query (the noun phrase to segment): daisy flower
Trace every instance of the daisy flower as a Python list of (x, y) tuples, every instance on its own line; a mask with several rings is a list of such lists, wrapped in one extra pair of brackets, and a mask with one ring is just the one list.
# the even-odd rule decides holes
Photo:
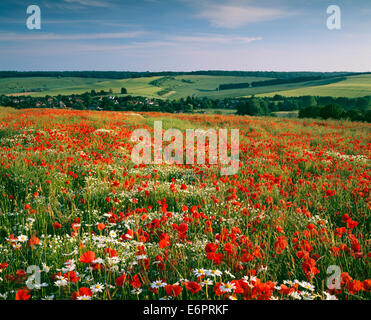
[(315, 289), (315, 287), (309, 283), (304, 281), (300, 282), (299, 281), (299, 285), (304, 288), (313, 292)]
[(95, 293), (102, 292), (104, 289), (105, 288), (103, 284), (98, 283), (96, 284), (91, 286), (90, 288), (94, 294)]
[(20, 242), (24, 242), (28, 241), (28, 237), (25, 235), (22, 235), (18, 236), (17, 240)]
[(222, 275), (222, 271), (221, 271), (217, 269), (212, 269), (214, 270), (207, 270), (207, 273), (205, 273), (209, 276), (212, 276), (217, 277), (215, 276), (220, 276)]
[(83, 296), (79, 296), (78, 295), (77, 300), (91, 300), (91, 296), (85, 295), (81, 295)]
[(155, 289), (162, 287), (165, 287), (167, 284), (162, 280), (157, 280), (151, 283), (151, 287)]
[(294, 291), (288, 294), (288, 295), (295, 299), (300, 300), (302, 299), (300, 294), (298, 292)]
[(139, 295), (142, 291), (142, 289), (138, 288), (136, 288), (130, 291), (132, 292), (130, 293)]
[(111, 232), (110, 230), (109, 236), (112, 238), (116, 238), (117, 237), (117, 233), (116, 232), (112, 230)]
[(55, 286), (60, 287), (66, 286), (68, 284), (67, 280), (63, 279), (61, 279), (54, 282), (54, 284)]
[(204, 269), (197, 269), (193, 270), (193, 272), (197, 277), (204, 276), (205, 276), (207, 271)]
[(296, 283), (295, 282), (291, 280), (284, 280), (283, 283), (284, 284), (291, 287), (292, 286)]
[(232, 292), (236, 287), (234, 283), (228, 282), (229, 283), (224, 283), (220, 286), (220, 290), (223, 292)]
[(313, 298), (310, 292), (306, 291), (303, 291), (299, 294), (302, 296), (303, 300), (313, 300)]
[(232, 273), (226, 270), (223, 272), (228, 275), (232, 278), (234, 279), (235, 277)]
[(324, 292), (325, 296), (326, 296), (326, 300), (338, 300), (338, 298), (334, 295), (329, 294), (328, 292)]
[(200, 283), (203, 285), (213, 285), (213, 281), (209, 279), (205, 279)]

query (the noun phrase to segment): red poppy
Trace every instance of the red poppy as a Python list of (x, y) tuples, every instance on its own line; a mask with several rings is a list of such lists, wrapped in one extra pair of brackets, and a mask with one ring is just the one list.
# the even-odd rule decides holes
[(92, 263), (95, 259), (95, 253), (91, 251), (87, 251), (81, 255), (79, 261), (83, 263), (88, 263), (86, 264)]
[(176, 297), (181, 293), (182, 289), (179, 285), (173, 284), (175, 285), (166, 285), (164, 289), (165, 289), (166, 294), (169, 296)]
[(15, 300), (29, 300), (31, 296), (29, 293), (29, 290), (21, 289), (16, 292)]
[(90, 288), (82, 287), (80, 289), (72, 294), (72, 300), (77, 300), (77, 298), (83, 296), (87, 296), (91, 297), (93, 294), (91, 289)]
[(117, 287), (122, 287), (124, 283), (126, 280), (126, 275), (124, 275), (126, 274), (122, 275), (117, 278), (116, 278), (115, 282)]
[(201, 288), (200, 284), (194, 281), (189, 281), (185, 283), (185, 285), (186, 289), (192, 293), (193, 294), (194, 294), (201, 290)]

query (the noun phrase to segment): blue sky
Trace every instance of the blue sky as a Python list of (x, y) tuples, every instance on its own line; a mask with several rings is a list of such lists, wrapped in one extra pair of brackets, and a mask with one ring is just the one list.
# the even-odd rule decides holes
[[(0, 0), (0, 70), (115, 70), (150, 71), (233, 70), (314, 71), (371, 71), (371, 0), (187, 0)], [(326, 10), (329, 5), (337, 5), (341, 8), (342, 30), (329, 30), (326, 26), (327, 15)], [(26, 10), (29, 5), (38, 5), (41, 10), (41, 30), (28, 30), (26, 26)]]

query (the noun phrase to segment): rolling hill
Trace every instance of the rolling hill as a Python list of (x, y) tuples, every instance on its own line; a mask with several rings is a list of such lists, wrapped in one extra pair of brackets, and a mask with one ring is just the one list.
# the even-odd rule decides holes
[(218, 90), (219, 86), (223, 84), (233, 84), (250, 83), (258, 81), (272, 80), (276, 78), (245, 76), (203, 75), (175, 75), (157, 76), (122, 79), (85, 78), (73, 77), (30, 77), (4, 78), (0, 79), (0, 94), (15, 95), (49, 96), (79, 94), (93, 89), (97, 91), (103, 90), (107, 91), (111, 90), (116, 95), (120, 95), (121, 88), (125, 87), (129, 95), (166, 99), (177, 99), (189, 96), (216, 98), (228, 98), (247, 97), (252, 95), (263, 96), (273, 96), (277, 94), (285, 96), (301, 96), (308, 95), (321, 96), (348, 97), (352, 98), (371, 95), (371, 74), (363, 74), (361, 75), (341, 76), (329, 77), (316, 80), (234, 89)]
[(277, 94), (289, 97), (311, 95), (317, 96), (321, 96), (344, 97), (353, 98), (371, 95), (371, 74), (364, 74), (366, 75), (348, 76), (345, 80), (334, 83), (327, 84), (302, 87), (294, 89), (273, 92), (266, 94), (261, 94), (258, 96), (273, 96)]

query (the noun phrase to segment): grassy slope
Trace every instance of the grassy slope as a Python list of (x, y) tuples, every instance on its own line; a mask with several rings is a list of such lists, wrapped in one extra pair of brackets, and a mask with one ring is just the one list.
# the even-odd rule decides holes
[(73, 87), (80, 86), (88, 88), (100, 82), (105, 81), (105, 79), (82, 78), (68, 77), (64, 78), (50, 77), (37, 77), (33, 78), (6, 78), (0, 79), (0, 94), (20, 93), (26, 90), (30, 90), (41, 89), (44, 91), (36, 94), (43, 95), (48, 94), (49, 91), (58, 90), (63, 91), (62, 87), (63, 88)]
[(351, 98), (364, 96), (371, 95), (371, 75), (361, 75), (359, 76), (353, 76), (347, 77), (347, 80), (339, 82), (321, 86), (312, 86), (290, 90), (272, 92), (267, 94), (262, 94), (259, 96), (274, 96), (275, 94), (279, 94), (285, 96), (300, 96), (309, 95), (324, 96), (343, 97), (347, 97)]
[[(168, 79), (162, 80), (162, 77), (151, 77), (131, 79), (116, 80), (71, 78), (27, 78), (0, 79), (0, 94), (19, 93), (25, 89), (30, 90), (32, 89), (43, 88), (42, 92), (29, 93), (34, 96), (56, 95), (60, 94), (65, 95), (74, 93), (77, 94), (92, 90), (107, 90), (112, 89), (115, 94), (119, 94), (122, 87), (127, 88), (129, 94), (160, 98), (172, 98), (170, 99), (185, 97), (194, 95), (199, 96), (217, 96), (219, 97), (240, 95), (244, 93), (244, 89), (218, 92), (215, 90), (220, 84), (227, 83), (235, 83), (256, 81), (269, 79), (270, 78), (218, 76), (178, 76), (173, 79)], [(161, 80), (158, 86), (149, 83), (159, 79)], [(161, 96), (157, 93), (164, 90), (169, 91)]]
[[(220, 97), (228, 96), (230, 90), (221, 91), (219, 92), (215, 90), (220, 84), (231, 83), (240, 83), (256, 81), (262, 81), (270, 78), (254, 77), (245, 77), (223, 76), (190, 76), (186, 75), (184, 76), (177, 76), (172, 79), (166, 79), (159, 81), (161, 88), (165, 88), (169, 90), (174, 93), (169, 94), (167, 97), (172, 99), (177, 98), (185, 97), (194, 95), (195, 96)], [(240, 91), (243, 91), (247, 89), (237, 89)], [(236, 96), (234, 91), (233, 96)], [(238, 90), (231, 90), (236, 91)]]
[[(126, 87), (130, 95), (151, 97), (152, 98), (163, 98), (176, 99), (184, 97), (191, 96), (218, 98), (249, 96), (253, 94), (263, 96), (273, 96), (276, 94), (281, 94), (287, 96), (297, 96), (306, 95), (358, 97), (359, 96), (371, 95), (371, 75), (353, 76), (347, 78), (347, 80), (333, 83), (334, 79), (321, 80), (298, 83), (259, 87), (255, 88), (237, 89), (217, 91), (216, 89), (220, 84), (231, 83), (237, 83), (268, 80), (268, 78), (221, 76), (184, 75), (186, 76), (166, 77), (151, 77), (119, 80), (103, 79), (67, 78), (20, 78), (0, 79), (0, 94), (16, 93), (21, 91), (42, 88), (42, 92), (29, 93), (34, 96), (79, 94), (94, 89), (107, 91), (111, 88), (115, 94), (119, 94), (122, 87)], [(156, 85), (150, 84), (155, 80), (157, 81)]]

